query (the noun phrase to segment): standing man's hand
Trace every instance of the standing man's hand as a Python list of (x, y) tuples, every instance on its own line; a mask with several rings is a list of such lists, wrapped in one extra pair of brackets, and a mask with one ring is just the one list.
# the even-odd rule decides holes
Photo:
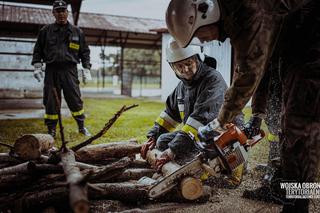
[(209, 122), (206, 126), (200, 127), (198, 129), (198, 134), (200, 141), (205, 142), (214, 139), (214, 137), (215, 137), (226, 131), (226, 129), (225, 128), (221, 126), (220, 122), (216, 119), (212, 120), (214, 121)]
[(243, 130), (248, 138), (251, 139), (255, 136), (261, 133), (260, 132), (260, 131), (262, 120), (260, 117), (253, 115), (250, 119), (245, 125)]
[(83, 68), (83, 79), (85, 82), (88, 81), (92, 80), (92, 78), (90, 70), (86, 68)]
[(142, 158), (145, 159), (147, 154), (148, 150), (152, 150), (155, 146), (156, 145), (156, 141), (155, 138), (151, 137), (149, 137), (147, 141), (142, 145), (140, 152)]
[(33, 74), (34, 78), (38, 80), (38, 82), (42, 82), (41, 81), (43, 77), (42, 64), (43, 63), (35, 63), (34, 66), (34, 70)]

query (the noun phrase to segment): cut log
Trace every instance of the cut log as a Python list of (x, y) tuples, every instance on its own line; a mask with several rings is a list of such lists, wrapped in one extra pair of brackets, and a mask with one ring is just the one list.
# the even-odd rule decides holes
[[(179, 185), (180, 192), (183, 197), (184, 198), (188, 200), (195, 200), (199, 198), (202, 194), (203, 193), (203, 189), (202, 182), (197, 178), (193, 178), (195, 177), (188, 176), (180, 180)], [(164, 164), (161, 170), (163, 177), (167, 176), (178, 170), (181, 166), (178, 164), (172, 161), (168, 162), (168, 163)], [(163, 153), (157, 149), (148, 150), (146, 158), (149, 163), (154, 167), (155, 167), (155, 163), (157, 158)]]
[(78, 213), (89, 212), (89, 205), (87, 193), (86, 184), (83, 180), (83, 176), (80, 172), (80, 170), (76, 165), (75, 157), (73, 151), (68, 149), (66, 149), (61, 151), (61, 160), (63, 168), (67, 181), (69, 185), (69, 198), (70, 206), (73, 210), (74, 212)]
[(183, 197), (188, 200), (195, 200), (199, 198), (200, 198), (203, 193), (203, 188), (202, 184), (200, 180), (192, 177), (189, 177), (182, 179), (179, 186), (182, 196)]
[(38, 159), (41, 155), (41, 153), (48, 152), (49, 149), (53, 147), (54, 142), (54, 138), (51, 135), (47, 134), (28, 134), (30, 135), (25, 135), (17, 139), (14, 145), (14, 153), (18, 155), (20, 159), (27, 160), (33, 160)]
[(92, 163), (96, 162), (103, 161), (109, 158), (120, 158), (139, 153), (141, 148), (141, 145), (135, 142), (112, 142), (114, 143), (102, 144), (92, 145), (84, 147), (80, 149), (75, 153), (77, 161), (85, 162), (88, 163)]

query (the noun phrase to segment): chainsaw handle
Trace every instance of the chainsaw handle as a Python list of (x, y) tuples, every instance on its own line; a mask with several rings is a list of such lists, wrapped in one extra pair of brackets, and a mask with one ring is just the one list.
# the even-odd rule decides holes
[(265, 137), (265, 132), (262, 130), (260, 130), (260, 134), (256, 135), (250, 139), (247, 140), (247, 144), (250, 148), (251, 147), (253, 146)]

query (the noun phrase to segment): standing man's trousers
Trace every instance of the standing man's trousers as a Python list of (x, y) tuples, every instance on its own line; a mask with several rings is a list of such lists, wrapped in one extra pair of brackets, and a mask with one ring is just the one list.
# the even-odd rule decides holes
[(83, 103), (81, 99), (81, 95), (79, 87), (78, 73), (76, 64), (70, 63), (61, 63), (57, 64), (47, 64), (46, 66), (44, 84), (44, 92), (43, 103), (45, 107), (45, 122), (48, 127), (55, 127), (58, 121), (57, 104), (53, 91), (54, 86), (57, 91), (60, 103), (61, 103), (61, 89), (63, 92), (64, 97), (73, 117), (74, 117), (80, 127), (83, 126), (85, 115), (84, 117)]

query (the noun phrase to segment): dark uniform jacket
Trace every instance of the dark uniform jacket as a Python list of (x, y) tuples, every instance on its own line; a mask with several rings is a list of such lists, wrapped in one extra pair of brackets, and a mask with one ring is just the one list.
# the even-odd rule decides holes
[(153, 128), (149, 131), (148, 136), (157, 139), (161, 134), (173, 131), (181, 122), (183, 124), (181, 131), (173, 140), (180, 140), (190, 132), (197, 138), (198, 128), (205, 125), (217, 117), (220, 108), (222, 104), (224, 95), (227, 88), (227, 85), (220, 73), (214, 69), (209, 67), (205, 64), (201, 63), (197, 72), (192, 81), (187, 81), (182, 79), (172, 93), (168, 97), (166, 101), (166, 108), (157, 119)]
[(221, 24), (224, 31), (220, 39), (221, 41), (226, 37), (230, 37), (231, 43), (235, 53), (235, 70), (233, 78), (233, 83), (227, 91), (225, 96), (225, 100), (218, 117), (219, 121), (224, 124), (232, 121), (235, 117), (244, 107), (257, 88), (264, 74), (268, 61), (272, 54), (281, 31), (283, 22), (285, 17), (299, 8), (306, 2), (311, 0), (262, 0), (258, 1), (236, 0), (220, 0), (219, 2), (222, 12), (222, 20)]
[(90, 58), (90, 51), (85, 41), (85, 37), (81, 29), (73, 25), (68, 22), (68, 24), (62, 27), (55, 23), (44, 26), (40, 31), (34, 49), (32, 65), (39, 62), (43, 62), (47, 64), (64, 63), (72, 63), (77, 64), (81, 61), (84, 68), (91, 69)]

